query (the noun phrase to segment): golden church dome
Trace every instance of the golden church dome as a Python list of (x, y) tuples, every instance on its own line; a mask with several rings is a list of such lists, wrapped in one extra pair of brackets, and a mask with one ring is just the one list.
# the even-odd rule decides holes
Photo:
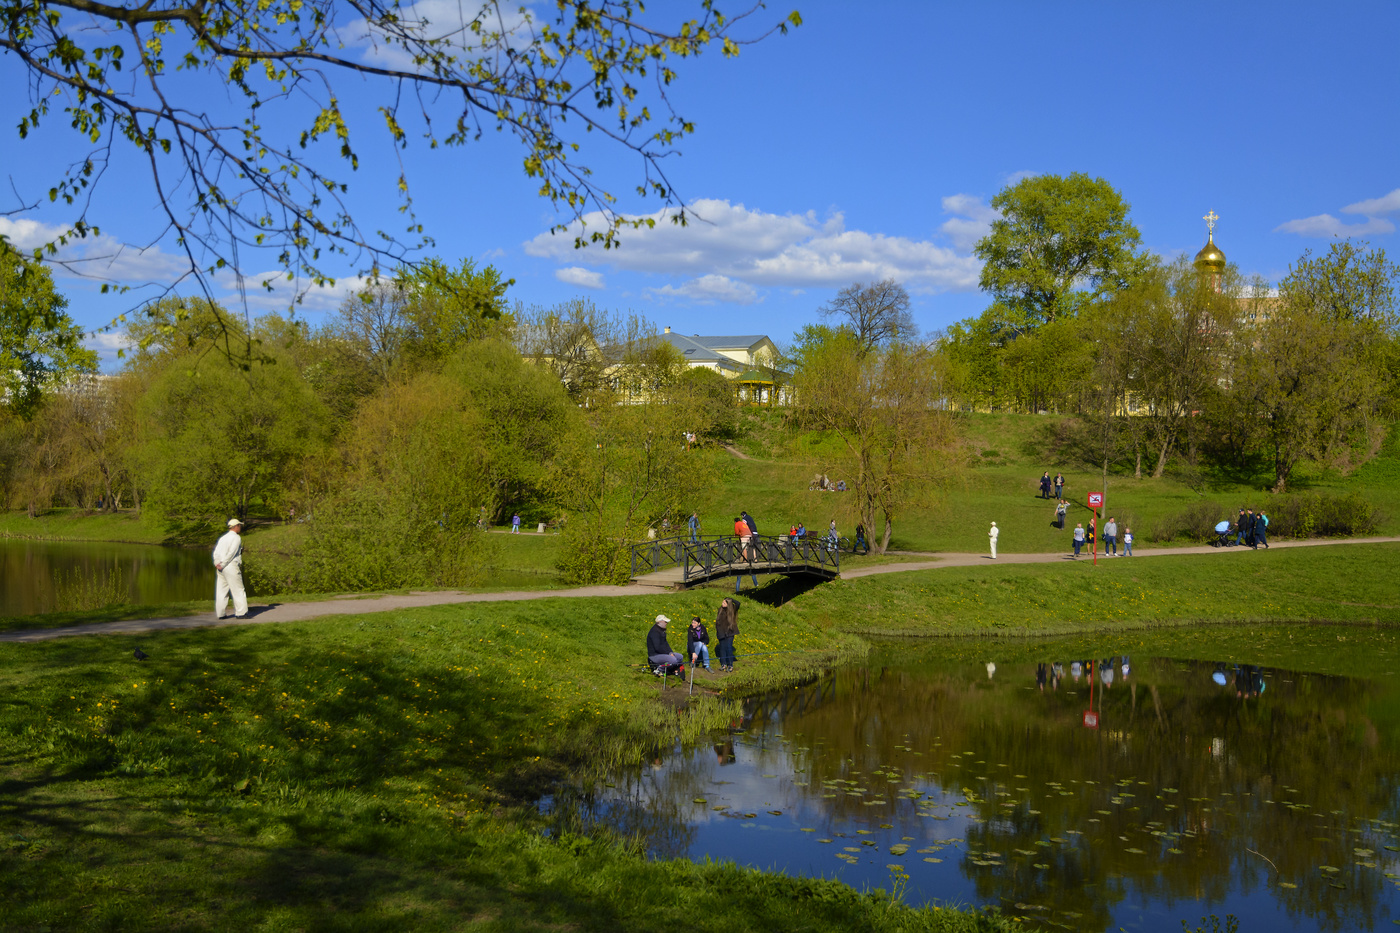
[(1226, 265), (1226, 258), (1224, 254), (1213, 242), (1213, 234), (1208, 239), (1208, 243), (1197, 253), (1193, 265), (1199, 269), (1218, 272), (1223, 271)]
[(1213, 231), (1215, 224), (1219, 217), (1212, 209), (1202, 218), (1207, 222), (1208, 232), (1208, 242), (1197, 254), (1193, 263), (1195, 267), (1203, 272), (1209, 271), (1218, 274), (1224, 271), (1226, 264), (1226, 259), (1224, 253), (1213, 243)]

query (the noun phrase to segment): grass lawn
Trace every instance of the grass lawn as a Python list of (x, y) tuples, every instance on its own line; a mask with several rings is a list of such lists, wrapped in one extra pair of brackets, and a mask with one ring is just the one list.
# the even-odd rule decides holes
[(148, 513), (139, 516), (131, 511), (111, 513), (55, 507), (32, 519), (22, 510), (0, 511), (0, 537), (12, 537), (51, 540), (76, 541), (103, 541), (144, 544), (160, 544), (166, 540), (167, 534), (163, 526)]
[[(655, 614), (712, 619), (721, 594), (713, 590), (608, 599), (563, 599), (441, 607), (300, 623), (0, 645), (0, 794), (0, 869), (7, 881), (0, 928), (242, 928), (555, 930), (698, 930), (995, 929), (998, 921), (950, 910), (913, 910), (839, 885), (686, 861), (646, 861), (624, 840), (547, 837), (529, 800), (565, 775), (585, 781), (608, 767), (698, 738), (733, 715), (733, 698), (862, 657), (867, 647), (852, 632), (996, 635), (1138, 630), (1203, 621), (1308, 620), (1392, 625), (1400, 622), (1393, 583), (1400, 545), (1361, 545), (1319, 549), (1159, 557), (1088, 564), (1013, 565), (914, 572), (804, 588), (789, 581), (771, 583), (742, 601), (739, 674), (700, 682), (702, 697), (686, 706), (684, 689), (668, 690), (638, 668), (644, 635)], [(130, 656), (137, 643), (151, 656), (143, 663)]]
[[(1157, 480), (1110, 473), (1106, 489), (1099, 471), (1054, 462), (1037, 452), (1037, 430), (1056, 416), (977, 414), (959, 415), (969, 462), (960, 479), (934, 507), (912, 509), (896, 520), (891, 548), (905, 550), (977, 552), (987, 548), (986, 531), (993, 520), (1000, 528), (999, 548), (1006, 553), (1068, 552), (1075, 522), (1087, 523), (1092, 514), (1084, 503), (1088, 491), (1105, 491), (1109, 514), (1134, 531), (1140, 544), (1148, 543), (1152, 527), (1163, 518), (1204, 500), (1220, 504), (1222, 520), (1241, 507), (1269, 508), (1268, 477), (1257, 476), (1246, 482), (1219, 475), (1167, 475)], [(776, 414), (750, 420), (750, 433), (737, 447), (760, 460), (741, 460), (720, 451), (716, 456), (723, 481), (700, 505), (707, 531), (728, 530), (738, 509), (748, 509), (764, 533), (777, 533), (802, 520), (812, 530), (824, 530), (833, 516), (844, 534), (850, 535), (857, 520), (852, 499), (839, 493), (808, 492), (810, 480), (839, 451), (836, 440), (814, 434), (786, 440), (773, 425)], [(1377, 535), (1400, 535), (1400, 425), (1395, 425), (1378, 457), (1347, 476), (1302, 465), (1294, 478), (1293, 488), (1320, 493), (1362, 492), (1382, 513)], [(1070, 509), (1064, 531), (1052, 527), (1054, 502), (1038, 498), (1040, 475), (1064, 473)]]

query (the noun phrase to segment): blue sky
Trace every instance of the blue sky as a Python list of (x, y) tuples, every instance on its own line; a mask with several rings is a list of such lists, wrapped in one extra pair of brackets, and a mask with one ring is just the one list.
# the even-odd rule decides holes
[[(580, 295), (687, 333), (764, 333), (784, 342), (845, 284), (893, 276), (910, 288), (919, 325), (930, 331), (985, 308), (970, 247), (992, 218), (987, 203), (1004, 185), (1026, 174), (1084, 172), (1107, 179), (1127, 197), (1145, 246), (1167, 257), (1201, 248), (1208, 209), (1220, 214), (1216, 242), (1243, 271), (1276, 281), (1305, 249), (1325, 250), (1332, 236), (1360, 236), (1395, 253), (1400, 192), (1400, 3), (1248, 4), (841, 3), (796, 1), (767, 11), (774, 20), (796, 6), (805, 25), (745, 49), (736, 60), (713, 55), (681, 64), (672, 100), (698, 130), (666, 164), (672, 182), (703, 222), (624, 235), (620, 251), (573, 250), (571, 237), (547, 234), (560, 219), (520, 171), (521, 151), (494, 133), (464, 148), (430, 151), (415, 140), (402, 155), (419, 212), (443, 258), (488, 261), (516, 280), (510, 298), (544, 306)], [(52, 182), (47, 169), (79, 155), (61, 118), (34, 139), (1, 138), (0, 230), (20, 242), (73, 220), (57, 207), (12, 212)], [(396, 157), (377, 140), (370, 89), (355, 82), (344, 87), (365, 161), (351, 180), (351, 205), (369, 228), (394, 225)], [(93, 210), (110, 242), (143, 242), (156, 227), (148, 182), (135, 161), (118, 161), (108, 173)], [(588, 140), (588, 161), (628, 212), (651, 213), (660, 205), (627, 197), (639, 175), (635, 158)], [(132, 307), (133, 296), (102, 296), (83, 280), (59, 277), (78, 322), (96, 328)], [(142, 254), (124, 253), (108, 273), (133, 282), (158, 281), (176, 267), (170, 242)], [(341, 297), (335, 292), (310, 295), (298, 315), (319, 323)], [(13, 88), (21, 77), (12, 57), (0, 55), (0, 83)], [(254, 312), (286, 300), (253, 295)], [(10, 125), (29, 104), (13, 96)], [(662, 16), (680, 4), (653, 4)]]

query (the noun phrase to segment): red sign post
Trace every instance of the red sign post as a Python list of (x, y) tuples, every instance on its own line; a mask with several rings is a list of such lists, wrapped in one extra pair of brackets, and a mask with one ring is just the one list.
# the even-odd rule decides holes
[(1093, 522), (1094, 532), (1091, 548), (1094, 566), (1097, 562), (1097, 541), (1099, 533), (1099, 510), (1103, 507), (1104, 497), (1102, 492), (1088, 492), (1087, 497), (1087, 504), (1094, 512), (1094, 518)]

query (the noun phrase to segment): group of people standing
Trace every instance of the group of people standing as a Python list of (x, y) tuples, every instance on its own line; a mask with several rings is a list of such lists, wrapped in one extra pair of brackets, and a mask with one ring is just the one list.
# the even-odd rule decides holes
[(1241, 508), (1239, 512), (1235, 525), (1237, 536), (1237, 544), (1241, 546), (1248, 546), (1256, 550), (1261, 545), (1268, 549), (1267, 530), (1269, 523), (1269, 517), (1261, 510), (1256, 514), (1254, 510)]
[[(683, 673), (686, 657), (672, 650), (667, 635), (670, 619), (663, 614), (658, 614), (646, 638), (648, 659), (654, 674)], [(737, 618), (739, 607), (738, 600), (727, 596), (721, 603), (715, 624), (717, 642), (715, 655), (721, 672), (733, 672), (735, 662), (734, 639), (739, 633)], [(711, 636), (698, 615), (693, 615), (686, 633), (688, 655), (691, 664), (702, 664), (706, 671), (711, 671), (709, 645)]]
[[(1073, 533), (1074, 559), (1079, 558), (1082, 547), (1092, 548), (1097, 539), (1096, 519), (1090, 519), (1087, 530), (1083, 523), (1077, 523)], [(1115, 517), (1110, 517), (1103, 528), (1104, 548), (1104, 557), (1119, 557), (1119, 528)], [(1123, 551), (1121, 556), (1133, 557), (1134, 536), (1131, 528), (1124, 527), (1122, 538)]]
[(1065, 480), (1062, 474), (1057, 473), (1053, 480), (1046, 470), (1040, 480), (1040, 498), (1045, 499), (1051, 498), (1051, 490), (1053, 485), (1054, 497), (1057, 501), (1062, 499), (1063, 491)]

